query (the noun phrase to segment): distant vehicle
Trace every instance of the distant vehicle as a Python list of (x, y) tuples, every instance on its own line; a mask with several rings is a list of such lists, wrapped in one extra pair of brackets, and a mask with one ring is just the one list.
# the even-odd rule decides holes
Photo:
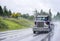
[(35, 25), (33, 28), (33, 33), (35, 34), (37, 32), (41, 32), (39, 33), (44, 32), (49, 32), (51, 30), (50, 27), (51, 29), (50, 25), (51, 21), (51, 17), (50, 14), (37, 14), (39, 15), (35, 16), (35, 23), (34, 21)]

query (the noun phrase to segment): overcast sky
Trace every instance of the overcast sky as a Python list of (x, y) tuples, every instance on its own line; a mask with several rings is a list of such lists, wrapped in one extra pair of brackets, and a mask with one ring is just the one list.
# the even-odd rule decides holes
[(60, 0), (0, 0), (0, 4), (1, 6), (5, 6), (13, 12), (17, 12), (26, 13), (30, 13), (28, 14), (32, 15), (34, 10), (36, 9), (39, 10), (43, 9), (44, 11), (48, 12), (48, 11), (50, 8), (54, 16), (58, 10), (59, 12), (60, 10)]

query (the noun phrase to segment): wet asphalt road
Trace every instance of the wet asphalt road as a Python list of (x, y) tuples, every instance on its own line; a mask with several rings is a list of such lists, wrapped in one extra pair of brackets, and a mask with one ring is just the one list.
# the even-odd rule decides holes
[(45, 36), (46, 38), (47, 34), (33, 34), (32, 29), (33, 28), (30, 28), (28, 29), (16, 30), (3, 32), (0, 32), (0, 41), (41, 41)]
[(54, 35), (52, 36), (51, 41), (60, 41), (60, 21), (53, 23), (55, 24), (54, 31), (53, 30)]

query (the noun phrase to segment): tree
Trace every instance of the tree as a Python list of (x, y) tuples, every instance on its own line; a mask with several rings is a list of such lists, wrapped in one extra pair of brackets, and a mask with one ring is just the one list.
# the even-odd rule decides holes
[(28, 14), (23, 14), (22, 17), (28, 19), (29, 18), (29, 14), (27, 13)]
[(60, 20), (60, 13), (58, 11), (56, 16), (58, 20), (59, 18)]
[(3, 16), (3, 10), (1, 6), (0, 7), (0, 16)]
[(32, 14), (30, 17), (29, 15), (29, 20), (33, 20), (34, 18), (34, 16)]
[(10, 17), (12, 13), (11, 10), (9, 10), (8, 15)]
[(57, 16), (56, 14), (53, 19), (56, 20), (60, 20), (60, 12), (57, 12)]
[(17, 12), (18, 13), (12, 13), (12, 15), (10, 15), (14, 18), (17, 18), (21, 16), (21, 14)]
[(19, 12), (15, 13), (19, 16), (17, 17), (21, 17), (21, 13)]
[(12, 13), (11, 16), (12, 17), (14, 18), (15, 14), (16, 13)]
[(6, 7), (5, 5), (3, 10), (4, 12), (4, 16), (8, 16), (9, 14), (8, 15), (8, 11)]
[(59, 12), (57, 12), (57, 16), (59, 16), (60, 14)]

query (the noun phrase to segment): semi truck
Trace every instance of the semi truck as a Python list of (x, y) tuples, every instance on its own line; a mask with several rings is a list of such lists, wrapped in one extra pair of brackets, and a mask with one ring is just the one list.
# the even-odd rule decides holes
[(41, 32), (39, 33), (44, 32), (50, 32), (51, 30), (51, 25), (50, 27), (51, 23), (51, 15), (49, 14), (39, 14), (34, 17), (34, 22), (35, 26), (33, 28), (33, 32), (34, 34), (38, 32), (38, 33)]

